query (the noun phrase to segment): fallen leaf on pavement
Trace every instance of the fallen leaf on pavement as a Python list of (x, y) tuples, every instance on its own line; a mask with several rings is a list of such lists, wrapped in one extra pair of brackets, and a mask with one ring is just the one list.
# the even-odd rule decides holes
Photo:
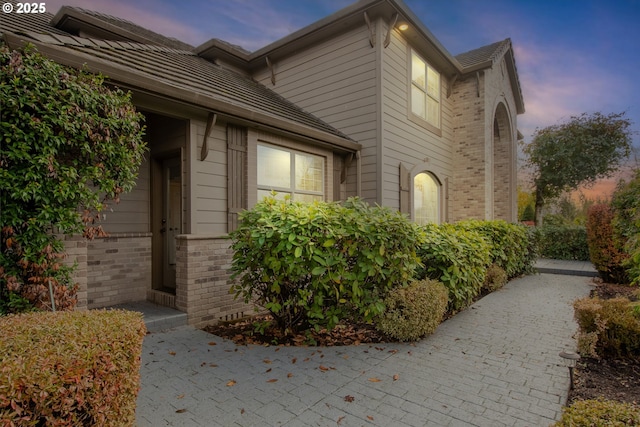
[(294, 375), (292, 373), (288, 373), (287, 376), (288, 378), (292, 378)]
[(348, 395), (344, 397), (344, 400), (347, 402), (352, 402), (356, 399), (353, 396), (349, 395)]
[(174, 412), (178, 413), (185, 413), (186, 411), (186, 409), (182, 408), (184, 409), (179, 409)]
[(234, 386), (236, 385), (236, 381), (235, 380), (231, 380), (225, 384), (227, 385), (225, 386), (232, 387), (230, 386)]
[(183, 399), (185, 396), (185, 394), (180, 394), (182, 395), (177, 396), (177, 399)]
[(173, 351), (169, 351), (169, 354), (173, 356), (177, 355), (175, 354), (177, 353)]
[(208, 343), (208, 345), (213, 346), (217, 345), (217, 343), (213, 341), (212, 341)]
[(399, 379), (399, 375), (397, 374), (396, 373), (393, 377), (393, 380), (396, 381)]
[(341, 416), (337, 421), (337, 424), (340, 425), (341, 425), (342, 420), (346, 417), (345, 416)]
[(373, 378), (369, 378), (369, 381), (372, 382), (379, 382), (383, 381), (378, 378), (374, 377)]
[(371, 420), (369, 421), (374, 421), (374, 417), (372, 416), (367, 416), (367, 419)]
[(268, 382), (266, 383), (274, 383), (278, 381), (277, 379), (271, 379), (266, 381)]

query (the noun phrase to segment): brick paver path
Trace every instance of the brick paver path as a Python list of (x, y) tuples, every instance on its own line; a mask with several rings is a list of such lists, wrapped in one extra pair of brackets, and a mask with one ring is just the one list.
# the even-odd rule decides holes
[(590, 278), (543, 274), (517, 279), (441, 325), (433, 335), (415, 344), (391, 344), (320, 348), (240, 346), (204, 332), (188, 327), (148, 335), (144, 342), (141, 373), (142, 378), (137, 411), (138, 426), (411, 426), (547, 426), (559, 418), (569, 387), (568, 371), (557, 354), (563, 350), (575, 350), (572, 301), (589, 294)]

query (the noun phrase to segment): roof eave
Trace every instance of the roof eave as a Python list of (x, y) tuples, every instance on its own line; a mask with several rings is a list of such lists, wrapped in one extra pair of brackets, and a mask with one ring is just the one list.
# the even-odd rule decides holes
[(334, 135), (294, 122), (262, 112), (251, 110), (199, 93), (160, 82), (132, 72), (112, 63), (68, 48), (56, 46), (34, 40), (27, 39), (19, 35), (11, 33), (5, 33), (3, 37), (9, 47), (13, 49), (19, 49), (28, 44), (33, 44), (41, 54), (58, 63), (75, 68), (101, 73), (114, 83), (122, 84), (128, 88), (158, 95), (179, 102), (195, 106), (213, 112), (217, 112), (230, 117), (265, 128), (276, 129), (286, 133), (298, 135), (302, 138), (333, 147), (334, 150), (345, 152), (357, 152), (363, 147), (354, 141)]

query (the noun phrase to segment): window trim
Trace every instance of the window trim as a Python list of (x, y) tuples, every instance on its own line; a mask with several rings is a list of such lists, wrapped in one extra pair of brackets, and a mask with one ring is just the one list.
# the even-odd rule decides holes
[[(407, 58), (408, 63), (407, 68), (407, 103), (408, 119), (412, 122), (424, 128), (438, 136), (442, 136), (442, 118), (443, 82), (442, 73), (434, 67), (421, 55), (414, 49), (409, 46)], [(425, 76), (427, 75), (429, 67), (438, 74), (439, 80), (439, 93), (438, 106), (439, 110), (438, 119), (438, 126), (435, 125), (413, 112), (412, 103), (413, 86), (413, 54), (423, 61), (426, 67), (425, 70)], [(425, 93), (425, 97), (429, 97), (428, 93)]]
[[(265, 141), (258, 138), (255, 148), (256, 152), (256, 188), (255, 196), (257, 201), (261, 201), (258, 195), (258, 191), (275, 191), (290, 194), (295, 201), (295, 194), (317, 196), (321, 196), (323, 201), (328, 200), (328, 185), (327, 178), (328, 156), (315, 152), (305, 151), (300, 149)], [(291, 181), (290, 188), (278, 187), (271, 187), (261, 186), (257, 179), (259, 179), (257, 169), (260, 160), (257, 154), (259, 146), (263, 146), (288, 152), (290, 155), (291, 168), (290, 175)], [(296, 154), (319, 157), (322, 161), (322, 191), (296, 191), (295, 184), (295, 176), (296, 172), (295, 167), (296, 162), (295, 157)]]
[(411, 176), (411, 219), (417, 223), (415, 201), (416, 192), (415, 183), (415, 178), (422, 174), (425, 174), (431, 177), (437, 186), (437, 201), (438, 205), (436, 210), (437, 216), (435, 224), (440, 224), (443, 222), (445, 198), (443, 197), (445, 190), (443, 183), (435, 173), (429, 170), (421, 170)]

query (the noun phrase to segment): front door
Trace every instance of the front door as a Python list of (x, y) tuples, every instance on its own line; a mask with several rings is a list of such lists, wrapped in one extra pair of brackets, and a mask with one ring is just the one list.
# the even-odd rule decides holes
[(182, 233), (182, 186), (180, 157), (172, 157), (162, 161), (163, 202), (163, 210), (161, 222), (162, 243), (163, 249), (162, 287), (170, 292), (175, 293), (176, 283), (176, 236)]

